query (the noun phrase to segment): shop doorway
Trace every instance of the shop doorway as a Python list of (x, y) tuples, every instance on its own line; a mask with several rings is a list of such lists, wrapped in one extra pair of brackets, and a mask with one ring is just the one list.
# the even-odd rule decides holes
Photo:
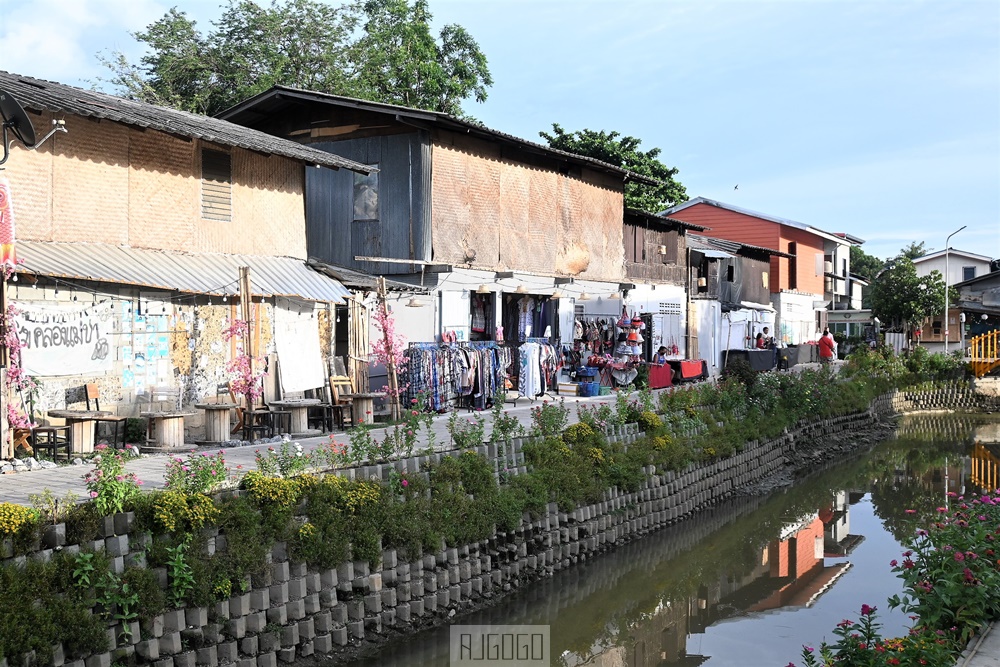
[(553, 299), (548, 295), (506, 293), (502, 295), (501, 323), (506, 343), (516, 345), (530, 338), (546, 338), (553, 343), (560, 339), (558, 309), (559, 299)]

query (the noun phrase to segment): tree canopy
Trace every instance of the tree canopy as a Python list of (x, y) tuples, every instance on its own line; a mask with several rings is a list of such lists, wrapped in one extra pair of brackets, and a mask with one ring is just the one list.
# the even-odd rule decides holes
[[(915, 265), (910, 258), (902, 254), (888, 262), (884, 270), (878, 274), (871, 287), (871, 306), (873, 315), (879, 318), (887, 327), (899, 329), (918, 326), (926, 317), (942, 313), (944, 309), (945, 287), (943, 276), (936, 270), (925, 276), (917, 276)], [(950, 296), (953, 302), (959, 298), (953, 287)]]
[(871, 282), (886, 263), (883, 260), (862, 250), (860, 246), (852, 245), (850, 248), (850, 262), (851, 272)]
[(565, 131), (559, 124), (553, 123), (553, 133), (539, 132), (540, 136), (547, 140), (550, 147), (596, 159), (661, 182), (658, 186), (632, 181), (625, 184), (625, 206), (655, 213), (687, 200), (686, 188), (675, 178), (679, 169), (666, 166), (659, 158), (661, 151), (658, 147), (644, 152), (638, 149), (642, 140), (629, 136), (623, 136), (616, 132), (594, 131), (587, 129), (571, 132)]
[(912, 241), (900, 251), (900, 256), (905, 257), (911, 260), (914, 260), (930, 253), (933, 252), (933, 248), (925, 248), (925, 244), (922, 240), (921, 242)]
[(120, 51), (101, 58), (112, 74), (105, 80), (127, 98), (213, 115), (277, 84), (460, 115), (464, 115), (461, 103), (470, 97), (482, 103), (492, 82), (486, 58), (475, 40), (459, 25), (444, 25), (436, 38), (431, 32), (428, 0), (361, 0), (337, 8), (316, 0), (274, 0), (265, 8), (250, 0), (231, 0), (212, 30), (204, 35), (186, 13), (172, 8), (161, 18), (131, 36), (147, 46), (147, 53), (134, 65)]

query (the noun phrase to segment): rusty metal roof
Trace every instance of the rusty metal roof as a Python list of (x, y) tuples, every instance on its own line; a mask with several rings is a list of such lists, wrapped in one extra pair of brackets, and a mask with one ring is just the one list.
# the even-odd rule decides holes
[[(126, 99), (99, 92), (0, 71), (0, 88), (8, 93), (27, 110), (53, 112), (113, 121), (143, 129), (151, 129), (188, 139), (195, 138), (223, 146), (236, 147), (268, 155), (277, 155), (302, 162), (307, 165), (319, 165), (333, 169), (343, 168), (367, 174), (375, 169), (334, 154), (216, 118)], [(35, 128), (43, 135), (47, 128)]]
[(269, 297), (274, 296), (295, 297), (318, 302), (340, 303), (350, 294), (340, 282), (307, 266), (305, 260), (289, 257), (204, 253), (198, 254), (135, 248), (98, 243), (17, 241), (17, 256), (23, 263), (18, 266), (18, 272), (49, 276), (66, 280), (82, 280), (116, 283), (203, 295), (233, 295), (238, 293), (239, 266), (250, 266), (251, 289), (254, 296)]
[(661, 184), (658, 180), (594, 158), (566, 151), (489, 128), (482, 124), (440, 112), (365, 100), (286, 86), (278, 85), (219, 113), (217, 117), (246, 122), (253, 117), (266, 116), (274, 112), (276, 107), (294, 100), (362, 110), (429, 124), (453, 131), (514, 145), (525, 151), (547, 156), (621, 176), (625, 180), (654, 185)]

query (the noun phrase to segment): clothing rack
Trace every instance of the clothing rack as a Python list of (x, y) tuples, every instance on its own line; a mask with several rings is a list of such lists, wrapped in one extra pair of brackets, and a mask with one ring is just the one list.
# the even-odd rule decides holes
[(561, 348), (552, 344), (548, 338), (528, 338), (519, 348), (519, 352), (517, 368), (517, 389), (519, 394), (533, 400), (539, 396), (552, 393), (551, 391), (558, 383), (557, 377), (558, 371), (562, 364)]
[(408, 398), (412, 401), (420, 391), (426, 392), (429, 407), (436, 412), (463, 406), (478, 410), (486, 409), (496, 391), (505, 389), (508, 369), (512, 358), (512, 348), (489, 341), (444, 344), (434, 343), (410, 343), (407, 351), (409, 362), (407, 366)]

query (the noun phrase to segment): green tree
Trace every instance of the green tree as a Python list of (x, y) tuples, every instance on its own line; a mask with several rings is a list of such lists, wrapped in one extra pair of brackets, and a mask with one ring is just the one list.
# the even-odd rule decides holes
[(640, 175), (655, 179), (660, 184), (652, 185), (630, 180), (625, 184), (625, 206), (655, 213), (687, 200), (686, 188), (675, 178), (679, 169), (669, 167), (659, 160), (661, 149), (655, 148), (644, 152), (638, 149), (642, 140), (628, 136), (622, 136), (617, 132), (594, 131), (587, 129), (567, 133), (559, 124), (553, 123), (553, 133), (539, 132), (540, 136), (547, 140), (550, 147), (599, 160)]
[(442, 27), (437, 40), (432, 36), (429, 23), (432, 18), (425, 0), (415, 0), (412, 7), (407, 0), (367, 0), (363, 5), (364, 33), (358, 42), (360, 95), (371, 100), (439, 111), (458, 116), (464, 115), (460, 103), (471, 95), (478, 102), (486, 101), (488, 88), (493, 83), (486, 59), (475, 41), (463, 27), (453, 24)]
[[(871, 288), (871, 303), (872, 313), (891, 329), (901, 330), (918, 326), (926, 317), (942, 313), (944, 309), (945, 286), (942, 275), (937, 271), (932, 271), (928, 276), (918, 276), (912, 260), (905, 256), (900, 255), (887, 263), (886, 268), (878, 274)], [(959, 297), (953, 287), (950, 296), (953, 302)]]
[(470, 96), (482, 103), (492, 82), (486, 59), (473, 38), (459, 25), (445, 25), (436, 40), (431, 34), (427, 0), (362, 0), (336, 8), (316, 0), (274, 0), (265, 8), (250, 0), (231, 0), (210, 32), (204, 35), (184, 12), (173, 9), (133, 37), (148, 49), (137, 65), (118, 52), (99, 57), (112, 73), (104, 80), (127, 98), (213, 115), (276, 84), (462, 115), (461, 103)]
[(867, 254), (860, 246), (852, 245), (850, 248), (850, 262), (851, 272), (861, 277), (870, 282), (874, 279), (878, 272), (884, 267), (885, 263), (883, 260), (873, 255)]
[(912, 241), (909, 245), (904, 247), (900, 252), (900, 256), (905, 257), (911, 260), (914, 260), (930, 253), (933, 252), (933, 248), (925, 248), (925, 243)]

